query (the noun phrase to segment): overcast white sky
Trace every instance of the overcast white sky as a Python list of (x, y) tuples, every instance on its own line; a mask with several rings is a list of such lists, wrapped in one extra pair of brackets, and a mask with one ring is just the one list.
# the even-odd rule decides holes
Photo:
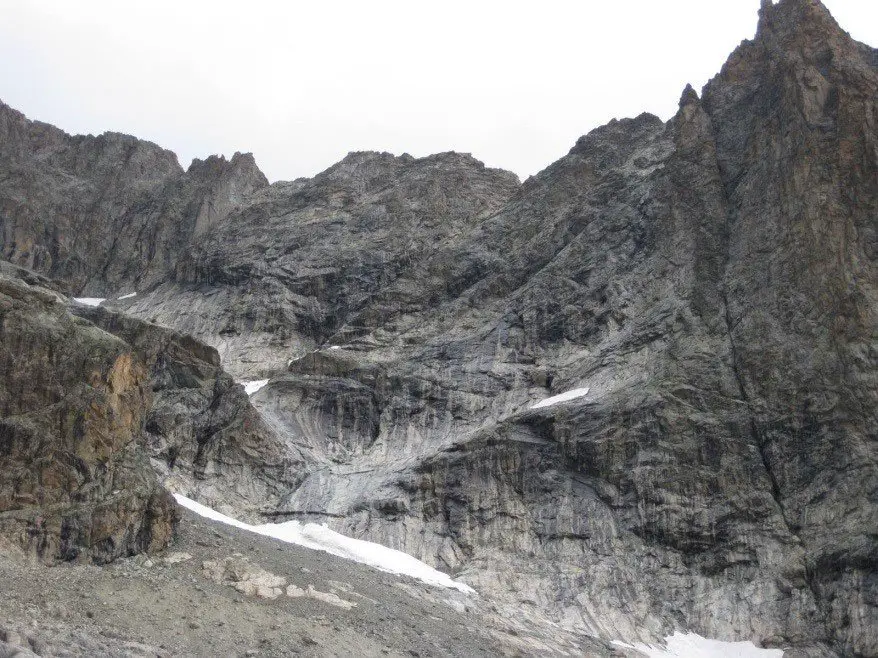
[[(699, 90), (741, 40), (754, 35), (759, 0), (581, 0), (577, 2), (354, 0), (293, 2), (160, 0), (140, 1), (0, 0), (0, 99), (34, 119), (50, 122), (72, 133), (126, 132), (174, 150), (185, 168), (193, 158), (251, 150), (270, 181), (314, 175), (353, 150), (384, 150), (421, 156), (447, 150), (470, 152), (489, 165), (513, 170), (524, 179), (566, 153), (580, 135), (609, 120), (650, 111), (665, 119), (672, 115), (687, 81)], [(878, 47), (878, 3), (874, 0), (824, 0), (836, 19), (857, 39)]]

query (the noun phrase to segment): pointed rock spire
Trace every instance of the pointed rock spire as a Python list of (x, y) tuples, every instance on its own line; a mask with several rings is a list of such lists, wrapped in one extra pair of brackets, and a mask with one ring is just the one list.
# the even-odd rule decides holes
[(682, 93), (681, 97), (679, 101), (679, 107), (682, 108), (691, 103), (699, 103), (700, 101), (698, 94), (688, 82)]

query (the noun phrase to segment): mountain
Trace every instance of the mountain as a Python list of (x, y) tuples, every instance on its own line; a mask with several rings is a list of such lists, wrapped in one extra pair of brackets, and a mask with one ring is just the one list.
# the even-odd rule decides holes
[[(166, 358), (153, 335), (200, 344), (197, 382), (160, 384), (166, 407), (152, 406), (152, 461), (168, 487), (252, 520), (318, 520), (341, 532), (401, 549), (473, 586), (505, 616), (606, 640), (656, 641), (679, 630), (785, 649), (785, 655), (875, 655), (878, 651), (878, 168), (878, 51), (852, 40), (817, 0), (763, 1), (755, 39), (743, 42), (700, 94), (685, 88), (676, 115), (666, 122), (648, 114), (609, 123), (580, 138), (567, 155), (524, 183), (467, 155), (447, 153), (421, 158), (357, 152), (313, 178), (268, 185), (249, 155), (196, 162), (184, 173), (170, 152), (126, 136), (73, 137), (0, 106), (0, 250), (4, 258), (53, 279), (74, 293), (110, 297), (105, 310), (76, 308), (73, 312), (137, 348), (154, 383), (193, 359), (182, 347)], [(239, 380), (269, 379), (247, 402), (223, 369)], [(536, 406), (574, 389), (579, 395)]]

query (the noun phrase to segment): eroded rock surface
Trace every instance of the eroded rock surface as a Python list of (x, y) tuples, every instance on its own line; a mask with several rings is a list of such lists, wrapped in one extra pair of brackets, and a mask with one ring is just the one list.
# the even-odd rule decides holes
[(185, 173), (173, 153), (149, 142), (113, 132), (97, 136), (72, 136), (48, 124), (27, 120), (22, 114), (0, 102), (0, 258), (66, 281), (72, 292), (84, 296), (102, 296), (159, 281), (186, 251), (189, 240), (240, 204), (248, 194), (268, 183), (249, 154), (236, 154), (229, 162), (219, 156), (195, 161)]
[(250, 404), (247, 394), (222, 368), (216, 350), (184, 334), (103, 308), (74, 305), (70, 311), (125, 341), (148, 370), (152, 397), (146, 416), (144, 432), (149, 455), (164, 484), (172, 491), (198, 497), (203, 503), (242, 518), (261, 519), (261, 514), (273, 512), (281, 498), (301, 481), (309, 464), (300, 449), (288, 443), (269, 426)]
[(151, 401), (147, 370), (123, 341), (68, 313), (66, 299), (55, 292), (0, 273), (0, 521), (2, 537), (50, 562), (86, 556), (101, 563), (126, 555), (163, 548), (170, 539), (178, 516), (173, 499), (159, 484), (144, 451), (143, 423)]
[[(354, 153), (313, 179), (276, 183), (253, 194), (244, 208), (218, 222), (192, 245), (190, 255), (178, 262), (173, 279), (119, 306), (127, 312), (171, 326), (201, 338), (218, 349), (229, 372), (241, 379), (258, 379), (283, 369), (289, 361), (322, 344), (360, 312), (374, 316), (362, 330), (375, 326), (407, 304), (421, 307), (426, 303), (424, 285), (444, 291), (447, 263), (428, 272), (423, 269), (436, 249), (465, 239), (475, 225), (498, 210), (518, 187), (518, 179), (509, 172), (488, 168), (467, 154), (447, 153), (421, 158), (368, 152)], [(390, 309), (381, 310), (380, 297), (415, 279), (404, 300), (397, 291)]]

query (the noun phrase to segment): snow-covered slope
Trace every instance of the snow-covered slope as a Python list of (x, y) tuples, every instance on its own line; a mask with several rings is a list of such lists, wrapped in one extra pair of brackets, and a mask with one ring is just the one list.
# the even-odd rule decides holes
[(180, 505), (204, 517), (285, 542), (320, 551), (357, 562), (391, 573), (409, 576), (431, 585), (455, 589), (465, 593), (476, 594), (472, 588), (429, 566), (407, 554), (375, 543), (354, 539), (335, 532), (324, 526), (311, 523), (304, 524), (294, 521), (277, 524), (250, 525), (220, 513), (180, 494), (173, 494)]
[(779, 649), (764, 649), (756, 647), (752, 642), (729, 642), (705, 638), (695, 633), (686, 633), (677, 632), (665, 638), (666, 647), (659, 647), (642, 643), (630, 644), (622, 642), (613, 642), (619, 646), (635, 649), (651, 658), (782, 658), (784, 651)]

